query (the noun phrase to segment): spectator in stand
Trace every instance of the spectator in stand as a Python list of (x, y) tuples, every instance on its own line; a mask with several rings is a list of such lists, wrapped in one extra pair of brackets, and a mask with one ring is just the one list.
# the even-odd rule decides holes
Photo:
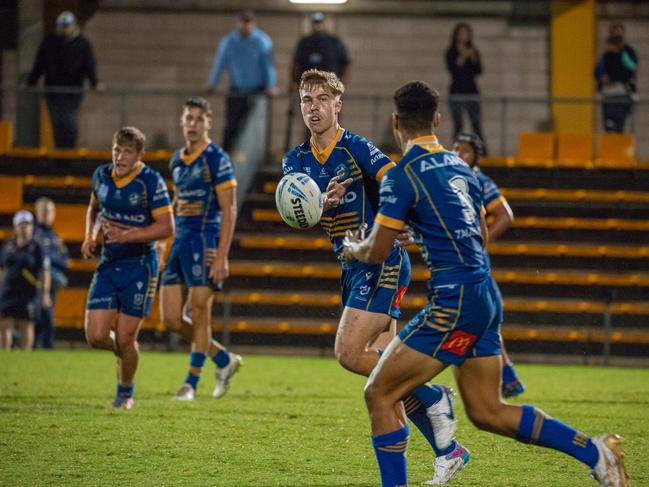
[(267, 34), (256, 27), (256, 17), (253, 10), (247, 9), (239, 13), (238, 29), (229, 33), (220, 41), (208, 80), (209, 91), (213, 92), (219, 83), (224, 72), (227, 70), (230, 84), (226, 110), (226, 120), (222, 148), (230, 154), (236, 143), (238, 136), (245, 125), (254, 101), (254, 95), (259, 94), (275, 95), (277, 91), (276, 70), (274, 64), (271, 39)]
[(32, 350), (34, 339), (34, 300), (38, 288), (42, 287), (42, 307), (50, 307), (50, 282), (49, 260), (33, 237), (34, 225), (33, 215), (29, 211), (21, 210), (14, 215), (13, 222), (15, 237), (4, 245), (0, 254), (0, 269), (2, 276), (2, 289), (0, 293), (0, 348), (11, 350), (14, 328), (20, 332), (20, 348), (27, 350)]
[(34, 239), (42, 248), (45, 256), (49, 258), (51, 267), (50, 306), (43, 306), (42, 292), (39, 288), (34, 304), (35, 316), (35, 340), (34, 344), (36, 348), (41, 347), (47, 349), (54, 348), (55, 331), (54, 316), (54, 309), (57, 291), (67, 286), (67, 279), (65, 272), (68, 266), (68, 251), (64, 243), (53, 229), (54, 222), (56, 215), (56, 209), (53, 201), (49, 198), (41, 197), (35, 203), (36, 224), (34, 230)]
[(100, 91), (104, 89), (97, 79), (95, 60), (90, 42), (81, 33), (74, 14), (65, 10), (57, 17), (55, 33), (43, 38), (27, 82), (30, 87), (36, 85), (40, 77), (44, 75), (46, 89), (52, 89), (45, 96), (52, 124), (56, 146), (60, 148), (73, 148), (76, 144), (78, 132), (77, 119), (83, 97), (83, 80), (88, 79), (92, 87)]
[(456, 25), (453, 30), (450, 45), (446, 52), (446, 63), (452, 79), (450, 87), (450, 108), (454, 126), (454, 138), (462, 131), (463, 123), (463, 111), (467, 113), (471, 122), (472, 130), (483, 142), (484, 154), (487, 154), (485, 140), (481, 128), (481, 102), (477, 99), (466, 100), (453, 98), (457, 95), (459, 98), (468, 96), (479, 97), (479, 92), (476, 82), (476, 77), (482, 74), (482, 67), (479, 53), (473, 42), (473, 35), (471, 26), (467, 23), (461, 22)]
[(300, 39), (295, 50), (292, 67), (292, 80), (294, 84), (298, 85), (303, 72), (310, 69), (315, 69), (328, 72), (334, 72), (344, 84), (347, 80), (351, 63), (345, 44), (337, 37), (327, 32), (325, 22), (326, 18), (324, 13), (316, 12), (311, 15), (312, 33)]
[(599, 58), (595, 68), (595, 76), (602, 99), (602, 111), (605, 131), (610, 132), (623, 132), (627, 117), (631, 112), (633, 101), (636, 95), (636, 78), (638, 59), (634, 49), (625, 43), (624, 36), (624, 25), (615, 22), (609, 28), (609, 36), (606, 41), (605, 51)]

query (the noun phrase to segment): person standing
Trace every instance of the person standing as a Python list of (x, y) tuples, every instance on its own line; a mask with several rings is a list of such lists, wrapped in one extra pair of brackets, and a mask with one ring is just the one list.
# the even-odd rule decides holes
[(463, 113), (466, 112), (469, 117), (473, 132), (478, 135), (484, 144), (485, 139), (481, 129), (481, 102), (477, 99), (458, 99), (453, 97), (472, 97), (477, 98), (479, 94), (476, 78), (482, 74), (482, 66), (479, 52), (473, 42), (473, 34), (471, 26), (467, 23), (461, 22), (454, 27), (450, 45), (446, 52), (446, 64), (451, 76), (450, 95), (450, 108), (454, 126), (453, 139), (462, 131), (463, 123)]
[(67, 286), (67, 279), (65, 272), (68, 266), (68, 249), (53, 228), (56, 215), (56, 210), (54, 202), (50, 198), (42, 197), (35, 201), (36, 224), (34, 230), (34, 238), (39, 244), (50, 261), (51, 283), (49, 306), (42, 306), (42, 289), (38, 292), (34, 303), (35, 315), (35, 346), (50, 349), (54, 348), (55, 331), (54, 314), (54, 308), (56, 300), (56, 293), (61, 289)]
[[(225, 349), (220, 343), (212, 339), (212, 307), (214, 291), (221, 290), (224, 281), (229, 275), (229, 254), (237, 218), (236, 193), (237, 183), (231, 161), (227, 154), (209, 139), (212, 117), (211, 107), (205, 98), (195, 97), (184, 102), (180, 123), (186, 145), (173, 154), (170, 165), (175, 192), (174, 202), (176, 233), (161, 279), (160, 306), (162, 320), (169, 329), (177, 332), (191, 344), (189, 373), (173, 398), (189, 402), (194, 399), (205, 361), (209, 357), (216, 367), (216, 385), (212, 396), (219, 399), (228, 391), (232, 377), (243, 364), (242, 357)], [(187, 307), (188, 313), (182, 312)]]
[(93, 174), (91, 196), (87, 211), (85, 237), (80, 251), (85, 258), (95, 257), (98, 233), (102, 228), (104, 239), (100, 260), (91, 283), (86, 304), (85, 325), (86, 340), (91, 347), (111, 351), (117, 356), (117, 386), (113, 407), (131, 409), (134, 404), (134, 379), (139, 360), (139, 347), (137, 338), (143, 317), (148, 316), (156, 289), (158, 271), (155, 242), (170, 237), (174, 230), (172, 209), (166, 184), (158, 172), (143, 163), (145, 135), (136, 127), (124, 127), (113, 134), (112, 163), (100, 165)]
[[(602, 109), (604, 128), (606, 132), (623, 132), (627, 118), (631, 112), (636, 86), (637, 56), (631, 47), (626, 45), (623, 37), (617, 33), (611, 35), (607, 38), (605, 51), (599, 58), (595, 68), (595, 76), (599, 90), (602, 95)], [(610, 30), (617, 32), (614, 28)]]
[(42, 302), (38, 304), (44, 308), (52, 307), (49, 300), (51, 279), (49, 268), (49, 259), (40, 246), (33, 238), (34, 229), (33, 216), (30, 212), (21, 209), (13, 216), (13, 223), (15, 238), (4, 245), (0, 254), (0, 268), (2, 276), (2, 287), (0, 293), (0, 348), (7, 350), (11, 349), (14, 328), (20, 332), (20, 348), (27, 350), (32, 350), (34, 339), (34, 299), (37, 293), (37, 288), (41, 288)]
[(339, 38), (327, 32), (325, 23), (326, 17), (323, 12), (315, 12), (311, 16), (312, 33), (300, 39), (295, 49), (291, 71), (293, 84), (298, 86), (302, 72), (311, 69), (335, 73), (342, 83), (346, 82), (351, 67), (351, 63), (346, 46)]
[[(459, 133), (454, 141), (453, 150), (472, 170), (474, 175), (481, 184), (484, 208), (488, 219), (487, 230), (490, 244), (499, 238), (510, 226), (515, 218), (513, 212), (507, 201), (494, 181), (482, 171), (479, 164), (482, 153), (482, 142), (475, 134), (467, 133)], [(521, 395), (525, 390), (524, 384), (518, 377), (511, 359), (506, 350), (504, 342), (501, 334), (501, 347), (503, 362), (501, 391), (504, 398)], [(501, 326), (504, 319), (504, 305), (500, 290), (494, 278), (490, 275), (490, 282), (496, 301), (497, 308), (496, 313)]]
[[(54, 135), (55, 145), (60, 148), (73, 148), (76, 144), (78, 133), (77, 119), (83, 98), (83, 83), (87, 78), (92, 87), (98, 90), (103, 90), (103, 85), (97, 80), (96, 63), (91, 44), (81, 33), (74, 14), (69, 11), (64, 11), (58, 17), (56, 23), (56, 32), (44, 38), (40, 45), (31, 71), (27, 81), (28, 86), (35, 86), (40, 78), (44, 75), (46, 89), (50, 90), (45, 95)], [(57, 88), (66, 92), (56, 92)]]
[(274, 95), (277, 91), (276, 71), (273, 58), (273, 46), (271, 38), (256, 26), (256, 17), (253, 10), (246, 9), (239, 14), (238, 29), (229, 33), (220, 41), (208, 79), (208, 89), (213, 92), (219, 83), (224, 72), (228, 73), (230, 86), (226, 109), (226, 122), (224, 131), (222, 148), (230, 154), (236, 145), (238, 136), (245, 126), (249, 113), (252, 108), (254, 100), (254, 95), (261, 94)]

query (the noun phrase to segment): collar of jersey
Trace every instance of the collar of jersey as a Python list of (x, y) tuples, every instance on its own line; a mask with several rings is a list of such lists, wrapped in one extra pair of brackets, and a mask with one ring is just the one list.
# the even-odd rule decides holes
[(418, 145), (423, 149), (429, 152), (437, 152), (445, 150), (439, 143), (437, 137), (433, 134), (424, 136), (418, 137), (409, 141), (405, 152), (407, 153), (414, 145)]
[(180, 158), (186, 165), (189, 165), (195, 161), (198, 156), (202, 153), (211, 142), (208, 138), (208, 141), (200, 146), (194, 151), (190, 154), (185, 154), (185, 148), (181, 149)]
[(316, 159), (320, 164), (324, 164), (326, 162), (333, 151), (336, 145), (343, 135), (344, 129), (340, 126), (337, 131), (336, 135), (330, 144), (325, 148), (321, 152), (316, 146), (313, 137), (311, 139), (311, 149), (312, 153)]
[(137, 175), (141, 172), (145, 165), (142, 161), (138, 161), (133, 171), (126, 175), (121, 177), (116, 174), (115, 169), (113, 169), (111, 175), (114, 182), (117, 188), (122, 188), (129, 184)]

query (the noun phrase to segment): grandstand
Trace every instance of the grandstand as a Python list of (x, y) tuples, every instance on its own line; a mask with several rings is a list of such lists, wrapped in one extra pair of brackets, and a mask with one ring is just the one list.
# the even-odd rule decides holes
[[(343, 125), (389, 149), (390, 92), (404, 81), (419, 77), (445, 92), (448, 80), (442, 61), (452, 24), (460, 17), (472, 22), (486, 69), (480, 88), (485, 97), (483, 123), (491, 152), (482, 162), (485, 172), (500, 185), (516, 215), (512, 228), (490, 248), (494, 273), (505, 298), (506, 324), (502, 331), (513, 353), (570, 356), (587, 362), (605, 356), (644, 358), (649, 350), (649, 116), (649, 106), (643, 99), (649, 77), (649, 9), (636, 2), (616, 4), (590, 2), (594, 43), (601, 46), (609, 20), (623, 19), (629, 39), (640, 48), (640, 95), (629, 134), (604, 134), (589, 73), (590, 95), (554, 92), (551, 66), (555, 59), (548, 40), (561, 37), (550, 9), (514, 6), (515, 2), (429, 2), (412, 0), (407, 2), (359, 1), (330, 9), (334, 30), (348, 42), (354, 65), (343, 112)], [(233, 27), (233, 13), (241, 2), (218, 2), (218, 8), (201, 1), (196, 9), (184, 9), (169, 2), (108, 0), (96, 3), (83, 28), (95, 47), (101, 76), (109, 88), (105, 94), (88, 94), (82, 108), (80, 149), (53, 149), (45, 111), (37, 127), (41, 137), (36, 146), (21, 145), (19, 97), (12, 94), (19, 76), (16, 50), (3, 50), (3, 97), (0, 142), (0, 240), (10, 238), (11, 214), (21, 208), (31, 209), (38, 196), (49, 195), (58, 204), (57, 230), (71, 249), (70, 286), (59, 294), (55, 315), (61, 340), (81, 341), (85, 296), (96, 263), (80, 259), (80, 250), (91, 175), (97, 164), (110, 161), (109, 136), (124, 122), (140, 127), (152, 142), (146, 160), (169, 180), (169, 151), (181, 144), (177, 110), (182, 99), (203, 87), (217, 40)], [(338, 290), (340, 270), (320, 229), (297, 233), (282, 223), (275, 209), (273, 196), (288, 127), (292, 124), (291, 144), (299, 142), (300, 121), (287, 122), (288, 94), (272, 99), (265, 117), (254, 122), (265, 126), (263, 157), (253, 169), (242, 202), (231, 258), (231, 275), (224, 293), (218, 295), (214, 329), (226, 332), (233, 344), (313, 346), (326, 350), (332, 346), (340, 307)], [(259, 25), (273, 38), (280, 86), (285, 88), (293, 45), (304, 29), (309, 8), (271, 0), (256, 3)], [(413, 247), (413, 282), (403, 303), (404, 317), (411, 317), (426, 300), (426, 272)], [(553, 96), (577, 111), (590, 106), (586, 126), (551, 127), (550, 120), (565, 117)], [(143, 343), (164, 344), (167, 339), (155, 305), (152, 316), (145, 322)], [(214, 139), (219, 142), (222, 130), (223, 94), (216, 94)], [(450, 146), (450, 118), (444, 105), (441, 141)], [(246, 144), (260, 144), (246, 140), (233, 160), (245, 167)], [(413, 31), (421, 35), (413, 44)]]

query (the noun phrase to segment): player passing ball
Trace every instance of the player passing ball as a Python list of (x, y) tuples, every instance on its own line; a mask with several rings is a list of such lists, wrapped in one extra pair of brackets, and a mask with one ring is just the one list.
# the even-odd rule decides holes
[[(314, 180), (324, 196), (323, 212), (320, 223), (332, 243), (334, 252), (341, 263), (341, 287), (343, 310), (339, 322), (335, 342), (335, 355), (340, 364), (349, 371), (367, 376), (373, 371), (385, 347), (396, 333), (396, 321), (400, 316), (400, 304), (410, 282), (410, 260), (405, 249), (391, 241), (389, 254), (384, 263), (367, 264), (359, 261), (347, 262), (343, 259), (343, 240), (347, 232), (373, 228), (379, 195), (379, 184), (387, 171), (395, 164), (369, 141), (340, 127), (337, 119), (342, 107), (343, 85), (334, 73), (308, 69), (302, 75), (299, 88), (301, 110), (304, 122), (311, 134), (311, 138), (286, 154), (283, 160), (283, 175), (304, 173)], [(453, 415), (453, 393), (444, 386), (419, 384), (403, 395), (403, 408), (400, 403), (395, 409), (405, 424), (406, 415), (423, 434), (435, 452), (435, 476), (430, 483), (437, 484), (448, 483), (469, 460), (469, 452), (454, 439), (457, 423)]]

